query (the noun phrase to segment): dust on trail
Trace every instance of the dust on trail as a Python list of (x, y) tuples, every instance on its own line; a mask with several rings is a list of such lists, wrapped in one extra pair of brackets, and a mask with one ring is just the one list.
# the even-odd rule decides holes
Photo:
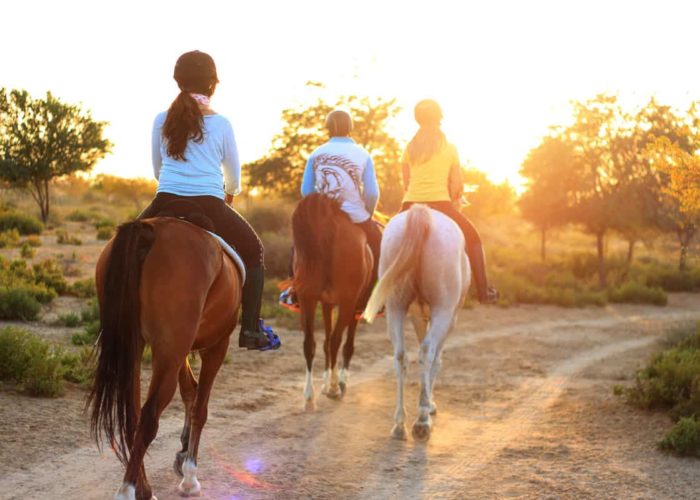
[[(319, 396), (316, 413), (302, 411), (303, 365), (300, 333), (286, 333), (282, 352), (262, 355), (232, 351), (233, 363), (223, 367), (213, 391), (208, 422), (203, 432), (199, 475), (205, 499), (252, 498), (576, 498), (587, 497), (692, 498), (700, 488), (697, 462), (670, 457), (655, 451), (654, 444), (670, 423), (667, 418), (630, 409), (611, 394), (611, 386), (630, 376), (655, 348), (670, 322), (700, 320), (700, 297), (681, 293), (673, 296), (668, 308), (626, 306), (573, 310), (534, 306), (502, 310), (479, 307), (461, 312), (459, 326), (448, 339), (435, 392), (438, 411), (431, 440), (426, 444), (390, 439), (396, 388), (389, 342), (382, 324), (362, 327), (358, 336), (348, 392), (342, 403)], [(5, 470), (0, 477), (0, 498), (111, 498), (121, 481), (123, 469), (109, 451), (101, 456), (87, 438), (85, 419), (80, 416), (77, 393), (61, 401), (41, 402), (45, 422), (69, 418), (55, 428), (76, 434), (77, 447), (51, 441), (52, 432), (36, 427), (31, 437), (32, 455), (27, 454), (19, 441), (0, 453)], [(177, 480), (171, 468), (182, 422), (181, 406), (176, 398), (162, 418), (158, 435), (145, 464), (158, 499), (177, 498)], [(410, 363), (406, 386), (408, 425), (416, 414), (418, 388), (415, 343), (409, 328)], [(0, 391), (2, 407), (13, 401), (29, 399)], [(7, 415), (19, 428), (19, 412)], [(51, 415), (52, 404), (62, 410)], [(317, 391), (321, 372), (317, 367)]]

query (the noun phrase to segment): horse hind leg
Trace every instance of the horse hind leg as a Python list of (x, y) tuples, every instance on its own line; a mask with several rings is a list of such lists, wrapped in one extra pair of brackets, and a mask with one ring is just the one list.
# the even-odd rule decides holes
[(322, 314), (323, 318), (325, 335), (324, 340), (324, 350), (325, 362), (323, 376), (323, 381), (320, 393), (326, 395), (328, 391), (330, 372), (330, 342), (333, 325), (333, 305), (328, 303), (322, 303)]
[(157, 434), (160, 415), (171, 400), (177, 387), (177, 376), (180, 368), (157, 358), (154, 351), (153, 374), (149, 388), (148, 397), (140, 412), (140, 416), (122, 486), (115, 497), (118, 500), (152, 500), (153, 498), (150, 488), (145, 481), (145, 473), (143, 469), (143, 459), (148, 447)]
[(313, 382), (313, 364), (315, 353), (316, 344), (314, 336), (314, 331), (315, 313), (317, 301), (301, 295), (299, 298), (301, 306), (301, 320), (304, 337), (303, 347), (306, 364), (306, 372), (304, 394), (305, 407), (306, 411), (313, 411), (316, 409), (315, 396)]
[(191, 368), (188, 357), (186, 357), (184, 363), (179, 372), (179, 385), (181, 396), (185, 409), (185, 419), (180, 439), (182, 448), (176, 455), (174, 465), (174, 469), (177, 475), (183, 477), (182, 466), (187, 455), (191, 429), (192, 410), (195, 400), (198, 385)]
[(213, 383), (226, 355), (229, 343), (229, 337), (225, 336), (215, 347), (201, 351), (202, 366), (196, 391), (196, 395), (191, 414), (191, 424), (187, 452), (182, 465), (183, 478), (178, 487), (180, 494), (184, 496), (198, 496), (202, 489), (196, 475), (198, 450), (202, 430), (207, 420), (208, 412), (208, 403)]
[(330, 376), (326, 396), (332, 399), (341, 399), (343, 395), (340, 386), (340, 381), (339, 370), (337, 360), (343, 333), (346, 328), (353, 319), (354, 315), (354, 301), (344, 301), (343, 307), (339, 307), (338, 319), (333, 329), (330, 341)]
[(419, 414), (413, 426), (412, 433), (416, 440), (425, 441), (429, 439), (432, 427), (431, 411), (432, 385), (439, 367), (439, 361), (440, 349), (450, 328), (452, 317), (441, 312), (433, 311), (429, 329), (425, 338), (421, 343), (419, 353), (421, 376), (421, 385), (419, 401)]
[(339, 388), (340, 386), (342, 396), (344, 396), (347, 390), (350, 362), (354, 353), (354, 345), (355, 335), (358, 323), (358, 320), (353, 316), (348, 327), (347, 334), (343, 347), (343, 363), (339, 373)]
[(407, 435), (405, 423), (406, 415), (404, 400), (404, 386), (407, 367), (405, 348), (404, 327), (406, 312), (402, 309), (395, 306), (387, 305), (387, 322), (393, 346), (394, 354), (394, 366), (396, 371), (397, 381), (397, 392), (396, 407), (394, 415), (394, 425), (391, 432), (392, 437), (398, 439), (405, 440)]

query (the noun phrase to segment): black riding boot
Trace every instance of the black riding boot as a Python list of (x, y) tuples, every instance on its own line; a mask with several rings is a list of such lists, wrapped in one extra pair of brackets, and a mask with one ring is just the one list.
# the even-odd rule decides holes
[(488, 285), (486, 269), (485, 257), (482, 245), (478, 243), (469, 246), (467, 252), (477, 292), (477, 296), (480, 303), (493, 303), (497, 301), (500, 295), (495, 288)]
[(246, 269), (246, 279), (242, 291), (242, 309), (241, 328), (239, 336), (239, 347), (245, 347), (249, 349), (256, 349), (272, 347), (270, 338), (263, 329), (262, 321), (260, 318), (260, 314), (264, 281), (264, 268), (261, 266)]

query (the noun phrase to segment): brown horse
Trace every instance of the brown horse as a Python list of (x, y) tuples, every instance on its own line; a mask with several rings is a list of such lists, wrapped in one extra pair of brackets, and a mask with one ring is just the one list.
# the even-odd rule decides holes
[[(301, 308), (301, 322), (304, 333), (304, 351), (306, 362), (306, 385), (304, 393), (306, 408), (312, 411), (315, 407), (313, 380), (313, 361), (315, 353), (314, 323), (317, 302), (321, 302), (326, 336), (324, 344), (325, 360), (324, 383), (322, 390), (329, 398), (338, 399), (344, 395), (347, 382), (347, 372), (354, 349), (354, 338), (358, 320), (355, 315), (358, 302), (370, 284), (373, 260), (364, 232), (341, 210), (339, 202), (316, 192), (302, 199), (293, 213), (292, 222), (294, 245), (294, 275), (292, 286), (296, 291)], [(343, 365), (339, 371), (337, 365), (338, 352), (346, 327), (347, 335), (343, 349)], [(337, 305), (337, 318), (333, 326), (333, 310)]]
[[(207, 418), (207, 406), (213, 381), (227, 353), (230, 334), (236, 326), (241, 298), (241, 275), (213, 238), (195, 225), (172, 218), (158, 217), (123, 224), (102, 252), (97, 264), (96, 281), (100, 306), (101, 331), (97, 344), (98, 358), (93, 387), (90, 395), (92, 431), (98, 441), (103, 434), (126, 467), (123, 484), (116, 495), (117, 499), (151, 499), (152, 495), (143, 464), (143, 458), (158, 429), (159, 417), (171, 400), (179, 382), (181, 395), (186, 409), (184, 428), (181, 436), (182, 450), (176, 455), (175, 468), (184, 477), (179, 486), (180, 493), (186, 496), (199, 494), (200, 486), (196, 476), (198, 447), (201, 433)], [(140, 402), (140, 368), (143, 349), (148, 343), (152, 350), (152, 376), (146, 400), (142, 408)], [(198, 351), (201, 357), (201, 371), (197, 382), (188, 363), (188, 353)]]

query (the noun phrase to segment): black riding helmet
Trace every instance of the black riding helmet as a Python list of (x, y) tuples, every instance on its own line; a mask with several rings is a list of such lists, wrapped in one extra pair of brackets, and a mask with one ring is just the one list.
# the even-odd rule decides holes
[(219, 82), (215, 64), (213, 59), (209, 54), (196, 50), (181, 55), (178, 59), (175, 66), (173, 76), (181, 90), (185, 92), (194, 92), (203, 94), (208, 96), (212, 95), (217, 83)]

